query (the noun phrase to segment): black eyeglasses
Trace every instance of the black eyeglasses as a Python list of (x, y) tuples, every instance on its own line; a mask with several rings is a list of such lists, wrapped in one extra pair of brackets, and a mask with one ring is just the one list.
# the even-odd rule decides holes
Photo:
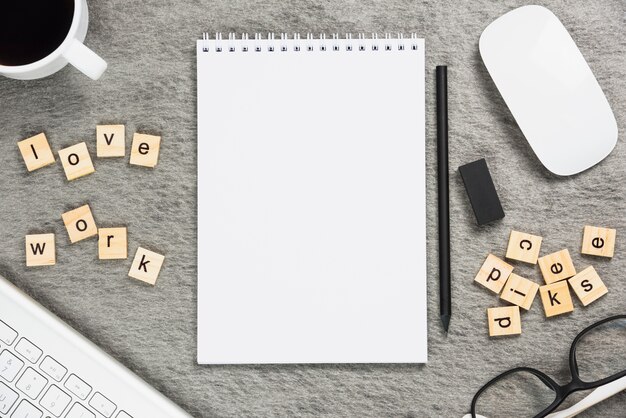
[[(505, 372), (491, 380), (476, 393), (471, 403), (471, 417), (476, 418), (478, 414), (488, 418), (528, 416), (532, 414), (535, 418), (543, 418), (558, 408), (568, 396), (575, 392), (594, 389), (618, 380), (626, 375), (626, 315), (617, 315), (600, 321), (588, 327), (576, 336), (570, 348), (569, 365), (572, 380), (567, 385), (560, 385), (543, 372), (529, 367), (518, 367)], [(544, 350), (550, 350), (549, 344)]]

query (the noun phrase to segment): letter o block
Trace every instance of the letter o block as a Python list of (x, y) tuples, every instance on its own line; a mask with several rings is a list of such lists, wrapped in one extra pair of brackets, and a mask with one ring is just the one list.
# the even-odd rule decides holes
[(474, 280), (478, 283), (484, 286), (495, 293), (499, 294), (510, 275), (513, 270), (513, 266), (510, 265), (492, 254), (489, 254), (479, 271)]
[(62, 218), (67, 230), (71, 244), (93, 236), (97, 235), (98, 231), (96, 224), (91, 211), (89, 205), (85, 205), (76, 209), (63, 213)]
[(95, 171), (86, 143), (83, 142), (63, 149), (58, 152), (60, 158), (68, 181), (70, 181), (91, 174)]
[(491, 337), (498, 336), (514, 335), (521, 334), (521, 324), (520, 311), (518, 306), (508, 306), (504, 307), (489, 308), (487, 311), (488, 317), (489, 334)]

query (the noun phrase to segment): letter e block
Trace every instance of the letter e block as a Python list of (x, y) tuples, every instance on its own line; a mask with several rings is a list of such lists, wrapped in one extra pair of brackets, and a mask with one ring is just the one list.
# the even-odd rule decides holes
[(68, 182), (95, 172), (89, 152), (85, 143), (84, 142), (65, 148), (59, 151), (59, 154)]
[(542, 239), (542, 237), (516, 231), (511, 231), (510, 237), (506, 254), (506, 258), (520, 261), (532, 264), (536, 264), (540, 250)]
[(546, 317), (550, 317), (570, 312), (574, 309), (567, 281), (560, 281), (547, 285), (541, 286), (539, 290)]
[(487, 311), (488, 316), (489, 334), (491, 337), (498, 336), (512, 335), (521, 334), (521, 324), (520, 311), (518, 306), (508, 306), (504, 307), (489, 308)]
[(139, 247), (136, 253), (129, 272), (129, 276), (152, 285), (154, 285), (156, 281), (164, 261), (164, 256), (146, 249)]
[(499, 294), (507, 280), (514, 267), (510, 265), (492, 254), (489, 254), (479, 271), (474, 280), (495, 293)]
[(125, 157), (125, 125), (97, 125), (96, 127), (97, 157), (101, 158), (104, 157)]
[(63, 221), (66, 227), (71, 243), (74, 243), (98, 234), (98, 230), (89, 205), (85, 205), (62, 214)]
[(44, 132), (18, 142), (18, 146), (28, 171), (30, 172), (43, 167), (54, 163), (55, 159)]
[(55, 234), (37, 234), (35, 235), (26, 235), (25, 239), (26, 247), (26, 266), (47, 266), (56, 264), (55, 239)]
[(550, 284), (561, 280), (569, 278), (575, 275), (576, 271), (568, 250), (566, 249), (544, 256), (538, 259), (539, 266), (546, 284)]
[(127, 259), (127, 228), (123, 227), (118, 228), (101, 228), (98, 230), (99, 238), (98, 244), (99, 254), (99, 259), (103, 260), (108, 259)]
[(525, 310), (529, 310), (539, 289), (539, 285), (534, 282), (513, 273), (509, 277), (502, 293), (500, 297), (504, 300), (519, 306)]
[(161, 137), (157, 136), (135, 133), (133, 139), (131, 149), (130, 164), (153, 168), (157, 165), (160, 148)]
[(611, 258), (614, 254), (614, 249), (616, 237), (616, 229), (589, 226), (585, 226), (583, 236), (582, 249), (581, 251), (583, 254), (599, 256)]
[(608, 293), (608, 290), (593, 267), (590, 266), (579, 273), (568, 281), (583, 305), (586, 306)]

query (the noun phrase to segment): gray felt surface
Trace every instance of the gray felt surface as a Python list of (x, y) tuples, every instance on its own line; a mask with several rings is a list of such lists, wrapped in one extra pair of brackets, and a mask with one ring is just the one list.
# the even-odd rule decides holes
[[(195, 416), (459, 417), (468, 410), (472, 395), (488, 378), (512, 366), (529, 365), (542, 369), (563, 383), (568, 377), (566, 358), (571, 339), (585, 326), (608, 315), (625, 312), (624, 259), (626, 147), (626, 5), (623, 0), (589, 1), (544, 1), (563, 21), (588, 61), (613, 108), (622, 137), (613, 152), (603, 163), (575, 177), (559, 178), (546, 171), (530, 149), (481, 62), (476, 43), (485, 25), (523, 1), (275, 1), (188, 1), (102, 0), (90, 2), (91, 22), (86, 44), (101, 54), (111, 66), (99, 82), (93, 82), (69, 67), (43, 80), (26, 82), (0, 78), (0, 272)], [(426, 365), (196, 366), (196, 89), (195, 42), (202, 32), (417, 32), (427, 39), (427, 129), (429, 304), (430, 362)], [(489, 251), (503, 257), (509, 232), (513, 228), (544, 236), (543, 254), (568, 247), (578, 269), (593, 263), (611, 292), (585, 309), (576, 299), (573, 314), (546, 320), (538, 300), (524, 316), (522, 336), (493, 340), (487, 337), (486, 308), (501, 305), (497, 297), (471, 281)], [(126, 124), (128, 139), (135, 130), (163, 135), (160, 164), (153, 170), (129, 166), (128, 159), (95, 159), (96, 173), (68, 184), (59, 163), (27, 174), (15, 142), (44, 130), (55, 150), (84, 140), (95, 157), (95, 124), (112, 122)], [(450, 334), (444, 335), (438, 318), (436, 169), (435, 154), (434, 66), (448, 63), (450, 84), (452, 254), (454, 310)], [(130, 261), (98, 261), (96, 239), (70, 245), (60, 217), (62, 212), (89, 202), (100, 226), (128, 225), (131, 257), (139, 245), (167, 255), (156, 288), (127, 278)], [(456, 167), (484, 156), (488, 160), (507, 218), (491, 226), (477, 228)], [(580, 256), (579, 248), (584, 224), (611, 226), (618, 229), (617, 255), (611, 260)], [(57, 233), (58, 264), (52, 268), (25, 268), (24, 234), (48, 231)], [(585, 416), (623, 416), (626, 393), (601, 405)], [(540, 282), (539, 268), (519, 265), (519, 273)]]

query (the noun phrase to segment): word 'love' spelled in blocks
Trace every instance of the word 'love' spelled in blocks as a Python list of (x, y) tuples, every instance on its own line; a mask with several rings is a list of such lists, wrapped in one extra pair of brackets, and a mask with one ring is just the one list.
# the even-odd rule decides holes
[(536, 264), (540, 250), (542, 239), (542, 237), (512, 230), (510, 236), (506, 254), (506, 258), (520, 261), (532, 264)]
[(71, 243), (75, 243), (98, 234), (98, 229), (91, 211), (89, 205), (84, 205), (80, 207), (62, 214), (62, 218), (68, 233), (69, 237)]
[(95, 170), (86, 143), (83, 142), (63, 149), (58, 152), (60, 158), (68, 181), (71, 181), (90, 174), (96, 171)]
[(500, 336), (521, 334), (521, 324), (520, 311), (518, 306), (508, 306), (504, 307), (489, 308), (487, 311), (488, 316), (489, 336)]
[(160, 149), (161, 137), (159, 136), (135, 133), (133, 137), (131, 148), (130, 164), (135, 165), (153, 168), (157, 165)]
[(608, 290), (593, 267), (592, 265), (579, 273), (570, 279), (569, 282), (577, 296), (585, 307), (586, 306), (608, 293)]
[(589, 226), (585, 226), (583, 234), (582, 248), (581, 252), (584, 254), (612, 258), (614, 254), (614, 250), (616, 235), (616, 229)]
[(546, 317), (550, 317), (560, 315), (565, 313), (572, 312), (574, 308), (567, 281), (560, 281), (547, 285), (541, 286), (539, 290)]
[(51, 233), (47, 234), (40, 234), (26, 235), (25, 239), (26, 247), (26, 266), (48, 266), (56, 264), (55, 235)]
[(503, 291), (500, 297), (505, 300), (518, 306), (526, 310), (529, 310), (539, 289), (539, 285), (538, 284), (520, 276), (512, 273), (507, 281)]
[(550, 284), (562, 280), (569, 278), (575, 275), (576, 271), (570, 255), (568, 249), (563, 249), (563, 250), (544, 256), (538, 259), (538, 263), (546, 284)]
[(96, 125), (97, 157), (101, 158), (116, 157), (125, 157), (125, 125)]
[(103, 260), (114, 259), (127, 259), (127, 228), (123, 227), (119, 227), (117, 228), (99, 228), (98, 232), (99, 238), (98, 243), (99, 259)]
[(54, 163), (55, 159), (52, 151), (44, 133), (39, 134), (18, 142), (18, 147), (22, 156), (28, 171), (30, 172)]
[(474, 280), (495, 293), (499, 294), (510, 275), (514, 267), (510, 265), (492, 254), (489, 254), (480, 269)]
[(153, 285), (155, 284), (165, 258), (163, 255), (150, 251), (139, 246), (136, 253), (129, 272), (129, 276), (136, 279), (147, 283)]

